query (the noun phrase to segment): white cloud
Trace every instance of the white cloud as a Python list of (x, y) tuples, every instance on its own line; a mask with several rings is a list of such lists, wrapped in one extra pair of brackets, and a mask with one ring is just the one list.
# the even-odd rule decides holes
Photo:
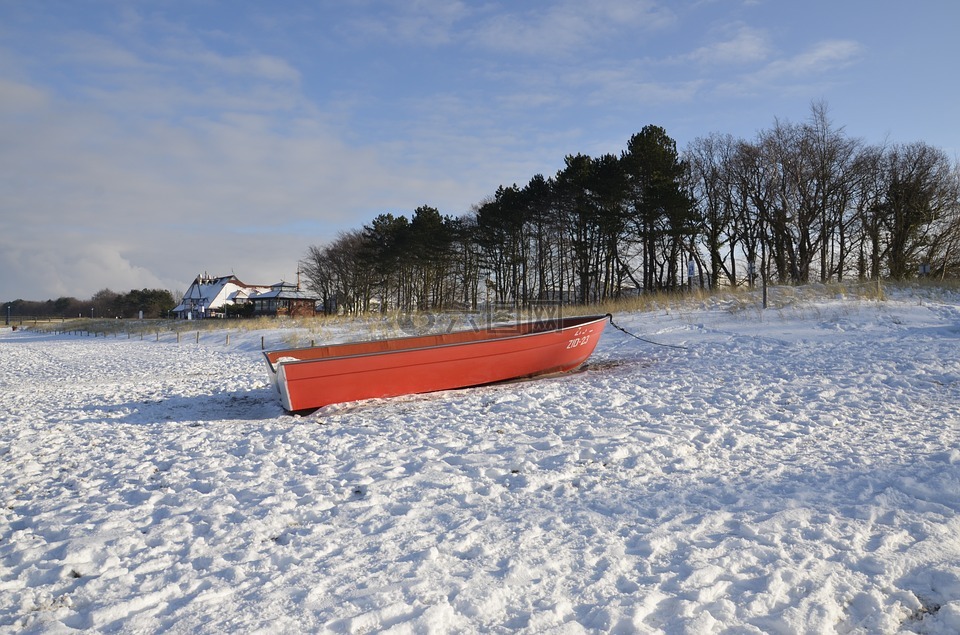
[(772, 51), (769, 36), (764, 31), (743, 25), (729, 28), (723, 38), (697, 49), (686, 57), (696, 63), (711, 65), (737, 65), (761, 62), (768, 59)]
[(247, 77), (258, 80), (294, 84), (300, 82), (300, 73), (283, 59), (274, 56), (255, 53), (228, 56), (208, 50), (202, 50), (194, 52), (182, 52), (168, 51), (167, 53), (173, 61), (183, 64), (198, 64), (215, 73), (225, 73), (230, 75)]
[(834, 71), (858, 63), (864, 48), (857, 42), (850, 40), (830, 40), (816, 43), (805, 50), (792, 56), (774, 59), (754, 72), (748, 73), (717, 83), (716, 90), (718, 94), (743, 97), (760, 93), (768, 94), (773, 90), (795, 94), (806, 97), (821, 93), (824, 87), (834, 81)]
[(810, 48), (792, 57), (773, 61), (757, 74), (760, 79), (774, 79), (809, 76), (818, 74), (852, 64), (857, 60), (862, 52), (862, 47), (858, 42), (851, 40), (830, 40), (817, 43)]
[(24, 83), (8, 80), (0, 77), (0, 114), (16, 115), (20, 113), (30, 113), (47, 106), (48, 99), (46, 92), (36, 87)]
[(575, 88), (579, 94), (587, 95), (586, 99), (587, 103), (599, 106), (603, 105), (620, 104), (627, 109), (642, 105), (656, 105), (689, 102), (695, 95), (704, 81), (697, 79), (678, 79), (674, 80), (660, 79), (652, 74), (652, 63), (636, 62), (632, 64), (614, 65), (581, 69), (564, 77), (564, 81), (570, 86)]
[(182, 293), (195, 275), (205, 271), (215, 275), (235, 273), (242, 279), (255, 283), (270, 284), (280, 279), (292, 279), (299, 259), (313, 241), (308, 237), (285, 233), (266, 236), (232, 231), (229, 223), (223, 222), (213, 230), (205, 227), (189, 228), (164, 228), (145, 222), (139, 227), (112, 228), (106, 221), (97, 227), (65, 230), (61, 228), (52, 234), (46, 227), (18, 225), (12, 235), (5, 223), (0, 223), (0, 267), (5, 271), (0, 296), (4, 299), (46, 300), (65, 296), (86, 299), (105, 287), (120, 292), (144, 288), (158, 288)]
[(612, 35), (650, 33), (675, 23), (676, 17), (670, 9), (653, 0), (597, 0), (587, 3), (580, 0), (562, 0), (558, 2), (522, 3), (501, 2), (481, 3), (468, 3), (457, 0), (418, 0), (382, 3), (377, 12), (369, 11), (370, 6), (362, 5), (367, 11), (360, 17), (353, 17), (348, 22), (353, 41), (367, 44), (372, 38), (426, 47), (469, 44), (472, 48), (497, 54), (522, 54), (532, 56), (567, 54), (601, 45)]
[(422, 46), (439, 46), (457, 42), (457, 24), (477, 11), (461, 0), (396, 0), (384, 3), (374, 12), (367, 6), (362, 6), (364, 12), (360, 15), (347, 19), (345, 23), (353, 41), (359, 45), (366, 46), (372, 40), (384, 40)]
[(9, 282), (17, 283), (4, 290), (3, 300), (12, 300), (11, 291), (16, 288), (21, 299), (42, 300), (66, 296), (88, 298), (101, 288), (111, 288), (116, 291), (126, 291), (136, 288), (171, 288), (169, 280), (164, 280), (146, 268), (134, 264), (125, 252), (136, 252), (136, 243), (125, 246), (117, 244), (117, 239), (103, 232), (87, 231), (59, 231), (54, 236), (21, 226), (7, 228), (0, 240), (0, 263)]
[(120, 70), (130, 70), (140, 72), (155, 71), (163, 67), (157, 64), (149, 62), (136, 52), (102, 36), (87, 32), (72, 32), (52, 40), (51, 44), (57, 47), (52, 52), (60, 57), (59, 63), (80, 68), (93, 69), (100, 73), (113, 72)]
[(615, 34), (653, 32), (675, 22), (675, 17), (670, 10), (653, 2), (638, 0), (600, 0), (588, 3), (577, 0), (567, 0), (545, 7), (537, 7), (521, 11), (500, 12), (480, 23), (468, 36), (475, 46), (497, 52), (512, 52), (535, 56), (558, 54), (569, 54), (605, 43), (607, 38)]

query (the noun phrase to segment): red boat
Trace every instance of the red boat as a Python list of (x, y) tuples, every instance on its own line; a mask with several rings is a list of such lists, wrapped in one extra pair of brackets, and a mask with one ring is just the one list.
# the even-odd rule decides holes
[(264, 352), (273, 382), (279, 392), (284, 408), (289, 411), (314, 409), (336, 403), (477, 386), (507, 380), (569, 371), (578, 367), (591, 355), (610, 316), (593, 315), (526, 322), (439, 334)]

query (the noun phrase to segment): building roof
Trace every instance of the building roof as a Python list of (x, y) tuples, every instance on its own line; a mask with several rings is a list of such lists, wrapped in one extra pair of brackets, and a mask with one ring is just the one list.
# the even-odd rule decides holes
[(314, 294), (299, 289), (298, 285), (281, 281), (271, 286), (269, 291), (262, 292), (250, 296), (250, 300), (255, 302), (273, 299), (288, 299), (310, 301), (317, 301), (321, 299)]

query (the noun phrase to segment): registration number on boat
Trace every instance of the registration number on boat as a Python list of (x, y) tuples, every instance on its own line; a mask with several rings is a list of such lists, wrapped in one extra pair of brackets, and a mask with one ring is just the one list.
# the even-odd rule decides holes
[(584, 345), (588, 343), (590, 339), (590, 335), (586, 335), (581, 337), (576, 337), (568, 341), (567, 349), (575, 348)]

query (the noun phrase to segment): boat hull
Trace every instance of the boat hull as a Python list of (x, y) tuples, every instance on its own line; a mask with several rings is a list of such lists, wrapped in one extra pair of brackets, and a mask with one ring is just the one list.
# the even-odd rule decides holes
[(566, 372), (577, 368), (593, 353), (609, 316), (586, 316), (516, 324), (492, 328), (443, 334), (267, 352), (265, 357), (285, 410), (292, 411), (313, 409), (336, 403), (462, 388), (539, 375)]

